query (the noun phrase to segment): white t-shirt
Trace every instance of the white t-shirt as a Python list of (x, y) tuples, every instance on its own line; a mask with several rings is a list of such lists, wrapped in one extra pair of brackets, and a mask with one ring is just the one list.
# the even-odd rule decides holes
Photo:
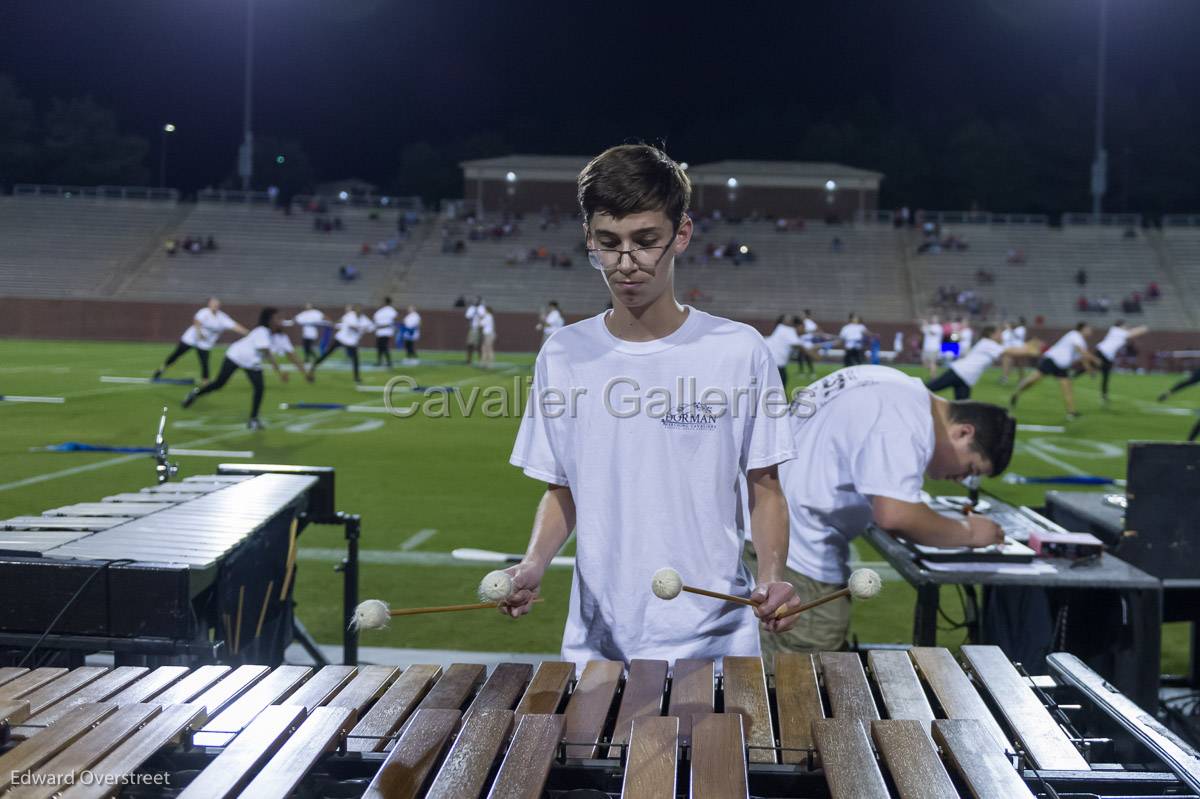
[(923, 338), (922, 341), (922, 348), (923, 352), (940, 352), (943, 340), (943, 327), (939, 324), (930, 323), (923, 326), (921, 330)]
[(484, 305), (470, 305), (465, 312), (465, 317), (470, 324), (470, 329), (474, 330), (480, 326), (480, 319), (484, 312)]
[(747, 471), (779, 464), (794, 455), (780, 378), (761, 336), (751, 327), (690, 308), (681, 328), (658, 341), (630, 342), (615, 338), (606, 327), (604, 314), (564, 327), (540, 349), (535, 368), (530, 400), (509, 461), (534, 479), (570, 487), (576, 508), (576, 565), (561, 654), (565, 661), (701, 658), (759, 654), (758, 623), (750, 608), (683, 593), (671, 602), (656, 598), (649, 589), (653, 572), (667, 565), (678, 570), (685, 582), (745, 597), (753, 590), (753, 577), (742, 563), (738, 481)]
[(403, 325), (411, 330), (419, 330), (421, 323), (421, 316), (415, 311), (406, 314), (403, 320)]
[(807, 347), (812, 345), (815, 339), (815, 334), (819, 328), (816, 322), (809, 318), (804, 318), (803, 323), (804, 334), (801, 337), (801, 343)]
[(866, 365), (841, 369), (803, 390), (793, 402), (792, 420), (797, 456), (780, 468), (782, 486), (788, 503), (790, 524), (788, 567), (821, 582), (840, 583), (847, 580), (850, 542), (872, 521), (871, 496), (882, 496), (919, 503), (925, 470), (934, 453), (934, 431), (930, 395), (920, 380), (889, 367)]
[(215, 312), (206, 307), (199, 310), (194, 316), (194, 322), (200, 324), (199, 332), (194, 324), (189, 326), (181, 336), (181, 342), (202, 350), (211, 350), (215, 345), (223, 332), (234, 328), (236, 324), (224, 311), (219, 310)]
[(1086, 350), (1087, 344), (1082, 334), (1077, 330), (1071, 330), (1057, 341), (1051, 348), (1047, 350), (1044, 357), (1049, 358), (1061, 369), (1069, 369), (1079, 358), (1079, 350)]
[(559, 330), (565, 325), (565, 321), (558, 309), (552, 308), (547, 313), (543, 321), (543, 336), (548, 337)]
[(839, 336), (844, 342), (845, 348), (850, 349), (862, 349), (866, 328), (863, 324), (857, 323), (847, 323), (840, 331)]
[(990, 338), (983, 338), (966, 354), (949, 366), (968, 386), (974, 386), (985, 370), (994, 364), (1003, 355), (1004, 349), (1003, 345)]
[(765, 342), (777, 367), (786, 367), (790, 359), (791, 352), (793, 347), (801, 344), (801, 339), (794, 326), (785, 324), (778, 324), (770, 335), (765, 338)]
[(270, 350), (273, 356), (284, 356), (290, 353), (294, 352), (294, 347), (288, 335), (284, 333), (271, 333), (271, 345)]
[(380, 308), (373, 314), (374, 333), (380, 337), (390, 337), (395, 333), (394, 324), (399, 312), (393, 307), (388, 305)]
[(974, 333), (973, 329), (969, 327), (963, 327), (959, 332), (959, 351), (960, 357), (970, 349), (972, 345)]
[(336, 341), (346, 347), (357, 347), (363, 334), (369, 331), (372, 326), (371, 322), (363, 315), (351, 311), (345, 313), (337, 325)]
[(294, 320), (295, 323), (302, 325), (302, 338), (306, 340), (316, 340), (319, 336), (317, 325), (325, 320), (323, 312), (315, 308), (313, 309), (306, 309), (295, 315)]
[(1026, 342), (1027, 331), (1025, 326), (1021, 325), (1013, 329), (1014, 342), (1016, 346), (1020, 346)]
[(258, 326), (253, 329), (245, 336), (232, 343), (226, 351), (226, 357), (240, 367), (252, 370), (262, 370), (262, 353), (271, 350), (273, 345), (273, 337), (268, 327)]
[(1115, 361), (1117, 354), (1125, 345), (1129, 338), (1129, 332), (1125, 327), (1111, 326), (1102, 341), (1096, 347), (1099, 352), (1110, 361)]
[(495, 336), (495, 324), (493, 315), (488, 312), (484, 311), (478, 315), (478, 325), (483, 336)]
[(1001, 332), (1001, 340), (1002, 346), (1006, 349), (1012, 347), (1018, 346), (1019, 343), (1016, 339), (1015, 329), (1005, 327)]

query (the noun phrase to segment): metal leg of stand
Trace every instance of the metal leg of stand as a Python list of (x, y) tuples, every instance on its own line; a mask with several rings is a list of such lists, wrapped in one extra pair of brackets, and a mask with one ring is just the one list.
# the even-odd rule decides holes
[(358, 547), (361, 530), (361, 516), (350, 514), (338, 514), (344, 525), (347, 553), (339, 568), (343, 575), (343, 665), (358, 665), (358, 632), (351, 624), (358, 603), (359, 567)]
[(940, 585), (928, 583), (916, 585), (917, 599), (914, 616), (913, 644), (919, 646), (937, 646), (937, 614), (940, 597)]
[(293, 640), (299, 643), (314, 661), (316, 665), (323, 666), (330, 665), (328, 660), (324, 655), (317, 643), (298, 618), (293, 617)]

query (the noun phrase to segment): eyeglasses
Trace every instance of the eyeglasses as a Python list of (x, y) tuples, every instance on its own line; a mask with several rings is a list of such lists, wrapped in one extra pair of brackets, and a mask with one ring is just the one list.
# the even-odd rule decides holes
[(603, 248), (587, 248), (589, 262), (595, 269), (603, 271), (618, 268), (624, 255), (628, 255), (633, 264), (644, 271), (653, 272), (670, 248), (679, 233), (675, 232), (665, 245), (635, 248), (626, 250)]

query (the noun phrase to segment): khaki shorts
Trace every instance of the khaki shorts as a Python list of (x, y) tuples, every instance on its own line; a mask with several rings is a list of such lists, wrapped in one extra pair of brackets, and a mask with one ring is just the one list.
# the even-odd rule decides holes
[[(760, 637), (764, 665), (768, 671), (774, 671), (774, 653), (779, 652), (835, 651), (845, 648), (850, 620), (851, 604), (849, 598), (843, 597), (799, 614), (793, 627), (782, 633), (772, 633), (760, 628)], [(845, 587), (844, 584), (820, 582), (789, 568), (785, 570), (786, 578), (795, 588), (801, 602), (809, 602)], [(757, 575), (757, 561), (752, 544), (748, 543), (744, 553), (744, 560), (750, 568), (752, 575)]]
[(481, 332), (480, 328), (470, 328), (466, 341), (466, 346), (473, 348), (478, 348), (481, 343)]
[(922, 364), (927, 367), (933, 368), (937, 366), (940, 360), (941, 352), (939, 351), (922, 351)]

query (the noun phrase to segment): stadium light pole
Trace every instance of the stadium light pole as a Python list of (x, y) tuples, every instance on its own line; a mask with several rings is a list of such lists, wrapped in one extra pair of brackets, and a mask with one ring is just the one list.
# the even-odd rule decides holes
[(165, 180), (167, 156), (167, 135), (176, 131), (176, 126), (171, 123), (167, 123), (162, 126), (161, 135), (160, 158), (159, 183), (159, 188), (165, 188)]
[(243, 141), (239, 151), (239, 159), (238, 170), (243, 190), (249, 190), (251, 185), (253, 152), (252, 113), (253, 94), (252, 89), (253, 68), (254, 14), (254, 0), (246, 0), (247, 11), (246, 26), (246, 44), (244, 82), (244, 109)]
[(1095, 143), (1095, 154), (1091, 172), (1092, 213), (1094, 222), (1098, 224), (1102, 209), (1102, 202), (1107, 186), (1107, 156), (1104, 140), (1104, 131), (1107, 31), (1107, 0), (1099, 0), (1098, 13), (1097, 73), (1096, 84)]

